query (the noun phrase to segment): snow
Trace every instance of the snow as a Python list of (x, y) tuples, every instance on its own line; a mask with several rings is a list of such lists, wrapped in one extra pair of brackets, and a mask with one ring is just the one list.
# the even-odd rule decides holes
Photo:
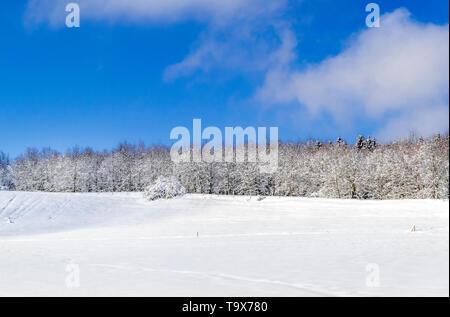
[(188, 195), (168, 200), (146, 201), (140, 193), (103, 193), (99, 194), (0, 192), (0, 296), (296, 296), (449, 296), (449, 201), (420, 200), (369, 201), (271, 197), (261, 200), (256, 197), (240, 196)]

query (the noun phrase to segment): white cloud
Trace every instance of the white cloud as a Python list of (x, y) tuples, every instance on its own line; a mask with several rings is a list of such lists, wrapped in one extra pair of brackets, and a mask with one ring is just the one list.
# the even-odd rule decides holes
[(399, 116), (388, 119), (383, 129), (379, 131), (378, 135), (379, 139), (384, 141), (401, 139), (406, 137), (410, 132), (414, 132), (416, 135), (429, 136), (448, 129), (449, 119), (449, 109), (448, 105), (426, 107), (418, 108), (413, 111), (405, 111)]
[[(287, 0), (135, 0), (131, 1), (119, 0), (77, 0), (81, 10), (81, 20), (102, 21), (110, 23), (120, 22), (131, 23), (168, 24), (193, 20), (204, 24), (204, 29), (192, 50), (185, 58), (168, 67), (164, 74), (165, 80), (172, 80), (183, 76), (187, 76), (199, 70), (206, 72), (212, 69), (223, 68), (239, 70), (264, 71), (274, 61), (272, 56), (283, 44), (283, 40), (289, 32), (289, 27), (277, 17), (286, 7)], [(46, 23), (54, 28), (63, 26), (67, 14), (64, 9), (68, 0), (29, 0), (25, 16), (25, 24), (32, 25)]]
[[(106, 20), (114, 22), (120, 20), (149, 23), (153, 22), (160, 23), (170, 23), (192, 19), (213, 22), (217, 24), (227, 23), (229, 19), (249, 19), (256, 18), (269, 12), (276, 10), (284, 5), (285, 1), (257, 0), (148, 0), (78, 0), (73, 2), (79, 3), (82, 13), (82, 17), (86, 19)], [(47, 22), (53, 26), (62, 26), (66, 15), (64, 8), (69, 1), (65, 0), (29, 0), (25, 16), (26, 20), (31, 23), (38, 23)]]
[[(411, 19), (408, 11), (403, 8), (382, 16), (380, 28), (365, 29), (352, 38), (346, 49), (336, 56), (300, 70), (295, 67), (298, 58), (295, 53), (297, 39), (290, 25), (281, 17), (286, 13), (288, 0), (136, 0), (132, 1), (114, 0), (77, 0), (81, 8), (82, 23), (87, 20), (114, 22), (167, 24), (193, 20), (204, 24), (204, 28), (189, 54), (166, 69), (163, 79), (172, 80), (184, 76), (189, 76), (198, 71), (206, 72), (219, 69), (232, 70), (242, 74), (249, 72), (266, 73), (265, 82), (255, 95), (261, 104), (274, 105), (298, 103), (300, 109), (306, 109), (311, 115), (319, 117), (326, 111), (342, 127), (362, 117), (386, 123), (376, 134), (385, 140), (408, 135), (411, 130), (424, 135), (448, 129), (449, 67), (449, 25), (421, 24)], [(63, 26), (66, 14), (64, 10), (67, 0), (29, 0), (24, 20), (29, 24), (47, 23), (54, 27)]]
[[(226, 30), (216, 29), (207, 33), (199, 42), (198, 46), (180, 62), (170, 66), (166, 70), (164, 76), (166, 80), (170, 80), (183, 76), (187, 76), (198, 70), (206, 72), (210, 70), (219, 68), (237, 71), (241, 73), (250, 72), (264, 72), (270, 68), (278, 67), (278, 65), (287, 63), (295, 59), (295, 55), (293, 51), (297, 43), (295, 36), (287, 24), (279, 23), (268, 25), (256, 25), (253, 23), (244, 22), (231, 25)], [(265, 30), (267, 34), (268, 28), (272, 35), (275, 39), (275, 41), (259, 36)]]
[(356, 120), (362, 116), (375, 119), (386, 118), (387, 123), (377, 134), (386, 139), (407, 135), (412, 129), (423, 135), (448, 129), (449, 67), (449, 25), (439, 26), (431, 24), (419, 24), (411, 19), (408, 10), (398, 9), (392, 13), (383, 15), (381, 19), (381, 27), (361, 31), (342, 53), (300, 71), (286, 65), (268, 70), (265, 83), (256, 95), (260, 101), (273, 104), (287, 103), (295, 101), (308, 109), (311, 114), (318, 115), (324, 111), (330, 113), (338, 123), (345, 124), (349, 118)]

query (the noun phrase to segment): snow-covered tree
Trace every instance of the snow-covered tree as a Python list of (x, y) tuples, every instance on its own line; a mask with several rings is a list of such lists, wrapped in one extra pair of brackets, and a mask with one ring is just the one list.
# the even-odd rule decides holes
[(30, 149), (11, 162), (5, 154), (0, 153), (0, 185), (2, 189), (11, 189), (27, 191), (76, 192), (97, 192), (142, 191), (157, 180), (159, 176), (176, 177), (189, 193), (221, 194), (226, 195), (266, 195), (366, 199), (392, 199), (415, 198), (449, 199), (449, 139), (447, 135), (426, 139), (416, 137), (389, 144), (377, 144), (375, 138), (359, 136), (353, 148), (340, 138), (334, 143), (311, 140), (306, 143), (280, 143), (278, 168), (276, 172), (271, 174), (260, 174), (258, 162), (235, 162), (237, 150), (246, 152), (247, 144), (233, 150), (234, 162), (194, 162), (174, 164), (171, 160), (169, 148), (162, 146), (147, 147), (142, 143), (137, 146), (125, 143), (110, 151), (98, 152), (88, 148), (84, 149), (76, 147), (63, 154), (48, 148), (42, 150)]
[(187, 192), (183, 185), (173, 176), (169, 177), (161, 176), (156, 179), (156, 180), (153, 184), (147, 187), (144, 192), (144, 197), (149, 200), (166, 199), (174, 198), (175, 197), (184, 195)]

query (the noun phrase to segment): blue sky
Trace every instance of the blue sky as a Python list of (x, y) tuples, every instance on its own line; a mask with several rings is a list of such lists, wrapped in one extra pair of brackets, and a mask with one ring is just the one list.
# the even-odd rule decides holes
[[(380, 29), (368, 29), (365, 24), (365, 5), (371, 1), (281, 0), (271, 7), (266, 0), (236, 0), (225, 2), (194, 0), (181, 4), (176, 0), (164, 5), (155, 0), (140, 0), (129, 6), (126, 1), (107, 0), (111, 5), (107, 11), (98, 0), (80, 0), (81, 13), (81, 27), (70, 29), (64, 26), (66, 1), (5, 1), (1, 3), (0, 20), (0, 149), (15, 158), (28, 147), (50, 147), (63, 151), (75, 145), (92, 147), (99, 150), (112, 148), (122, 141), (134, 142), (143, 141), (148, 144), (171, 144), (169, 137), (171, 129), (177, 126), (191, 127), (193, 118), (201, 118), (204, 126), (278, 126), (281, 140), (293, 140), (314, 138), (331, 139), (342, 136), (352, 143), (358, 134), (375, 135), (385, 140), (403, 136), (413, 129), (423, 134), (448, 130), (448, 91), (448, 1), (378, 1), (382, 16)], [(400, 72), (391, 70), (404, 61)], [(362, 76), (366, 71), (374, 75)]]

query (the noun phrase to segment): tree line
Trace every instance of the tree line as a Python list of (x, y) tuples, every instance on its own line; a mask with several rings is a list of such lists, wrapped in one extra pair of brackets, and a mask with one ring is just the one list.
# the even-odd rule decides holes
[(258, 163), (196, 162), (175, 164), (171, 161), (169, 148), (162, 146), (147, 147), (142, 143), (135, 145), (124, 143), (112, 150), (100, 152), (87, 148), (81, 149), (76, 147), (62, 154), (47, 147), (41, 150), (29, 149), (18, 158), (11, 160), (4, 153), (0, 152), (0, 190), (63, 192), (123, 192), (142, 191), (160, 176), (175, 176), (186, 189), (187, 193), (196, 193), (230, 195), (263, 195), (363, 199), (395, 199), (418, 198), (449, 199), (449, 137), (437, 135), (428, 139), (411, 139), (385, 144), (377, 144), (375, 139), (360, 136), (352, 147), (339, 138), (334, 142), (313, 141), (292, 143), (279, 142), (279, 167), (275, 174), (263, 174), (259, 172)]

